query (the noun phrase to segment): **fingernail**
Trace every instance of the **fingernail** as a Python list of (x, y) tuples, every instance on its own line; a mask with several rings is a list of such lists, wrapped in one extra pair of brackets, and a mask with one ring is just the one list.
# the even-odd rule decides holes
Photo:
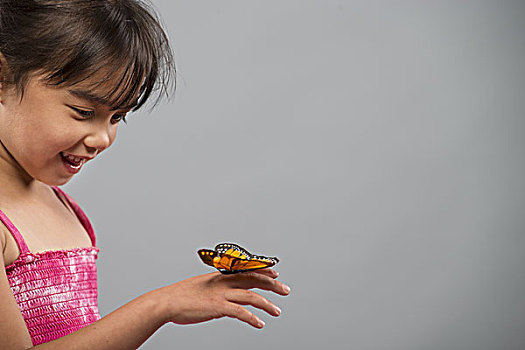
[(260, 327), (264, 327), (265, 325), (265, 323), (261, 320), (259, 318), (258, 322), (258, 326)]
[(280, 315), (281, 313), (281, 309), (279, 307), (275, 306), (274, 308), (277, 314)]
[(289, 286), (285, 285), (284, 284), (283, 289), (286, 293), (290, 293), (291, 290)]

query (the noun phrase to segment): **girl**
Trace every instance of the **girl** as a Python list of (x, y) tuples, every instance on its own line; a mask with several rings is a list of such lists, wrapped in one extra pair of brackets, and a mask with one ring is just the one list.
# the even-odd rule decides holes
[(91, 160), (113, 143), (119, 123), (125, 120), (126, 114), (143, 106), (152, 94), (167, 95), (172, 88), (174, 69), (170, 48), (165, 34), (152, 10), (139, 0), (0, 0), (0, 242), (1, 248), (0, 261), (5, 267), (0, 273), (0, 349), (115, 349), (135, 349), (165, 323), (192, 324), (226, 316), (236, 318), (258, 328), (265, 324), (241, 305), (251, 305), (277, 317), (281, 311), (265, 298), (249, 289), (258, 288), (284, 295), (289, 294), (289, 287), (276, 280), (278, 273), (270, 269), (233, 275), (214, 273), (196, 277), (155, 290), (139, 297), (101, 319), (97, 307), (96, 257), (95, 234), (86, 216), (74, 201), (57, 186), (65, 184)]

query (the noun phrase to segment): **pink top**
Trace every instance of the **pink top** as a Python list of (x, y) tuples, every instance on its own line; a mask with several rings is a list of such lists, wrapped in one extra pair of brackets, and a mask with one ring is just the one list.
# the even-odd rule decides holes
[(95, 245), (95, 237), (93, 229), (86, 215), (74, 201), (58, 187), (53, 187), (57, 195), (62, 194), (72, 208), (92, 240), (92, 247), (31, 253), (21, 234), (4, 213), (0, 209), (0, 219), (6, 226), (14, 238), (20, 251), (20, 256), (10, 265), (6, 267), (7, 277), (14, 296), (23, 316), (34, 346), (51, 341), (78, 330), (100, 319), (97, 301), (97, 273), (95, 261), (99, 250)]

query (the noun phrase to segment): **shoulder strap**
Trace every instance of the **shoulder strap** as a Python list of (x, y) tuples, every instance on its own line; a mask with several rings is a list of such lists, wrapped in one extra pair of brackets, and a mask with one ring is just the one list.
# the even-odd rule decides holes
[(77, 217), (87, 232), (91, 240), (93, 246), (96, 246), (96, 239), (94, 231), (92, 226), (87, 216), (77, 203), (66, 193), (63, 190), (56, 186), (52, 186), (53, 190), (58, 194), (62, 195), (64, 197), (75, 213)]
[(19, 231), (6, 215), (0, 210), (0, 221), (2, 221), (8, 229), (12, 235), (16, 242), (20, 251), (20, 255), (26, 254), (30, 252), (27, 245)]

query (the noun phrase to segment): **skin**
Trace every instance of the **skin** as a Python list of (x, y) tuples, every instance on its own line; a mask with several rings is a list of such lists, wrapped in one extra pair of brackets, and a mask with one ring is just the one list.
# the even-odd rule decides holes
[[(74, 176), (65, 169), (60, 153), (63, 152), (92, 159), (109, 147), (114, 142), (119, 122), (128, 109), (114, 109), (108, 105), (74, 95), (68, 88), (47, 86), (36, 73), (30, 80), (22, 97), (9, 86), (0, 85), (0, 208), (17, 226), (32, 252), (90, 246), (89, 237), (70, 208), (52, 190), (49, 186), (65, 184)], [(192, 324), (224, 317), (235, 318), (257, 328), (262, 328), (265, 323), (243, 306), (248, 305), (258, 308), (273, 316), (280, 316), (280, 309), (252, 289), (262, 289), (284, 296), (290, 293), (289, 287), (277, 280), (278, 273), (270, 268), (232, 275), (222, 275), (217, 272), (191, 278), (150, 292), (140, 296), (89, 326), (55, 341), (34, 347), (40, 349), (135, 349), (165, 323)], [(24, 321), (12, 294), (4, 269), (0, 270), (0, 349), (26, 349), (33, 347)], [(7, 266), (19, 256), (18, 248), (7, 228), (0, 224), (0, 263)], [(88, 89), (88, 84), (74, 87), (78, 89)], [(103, 91), (89, 91), (94, 94), (99, 94)]]

